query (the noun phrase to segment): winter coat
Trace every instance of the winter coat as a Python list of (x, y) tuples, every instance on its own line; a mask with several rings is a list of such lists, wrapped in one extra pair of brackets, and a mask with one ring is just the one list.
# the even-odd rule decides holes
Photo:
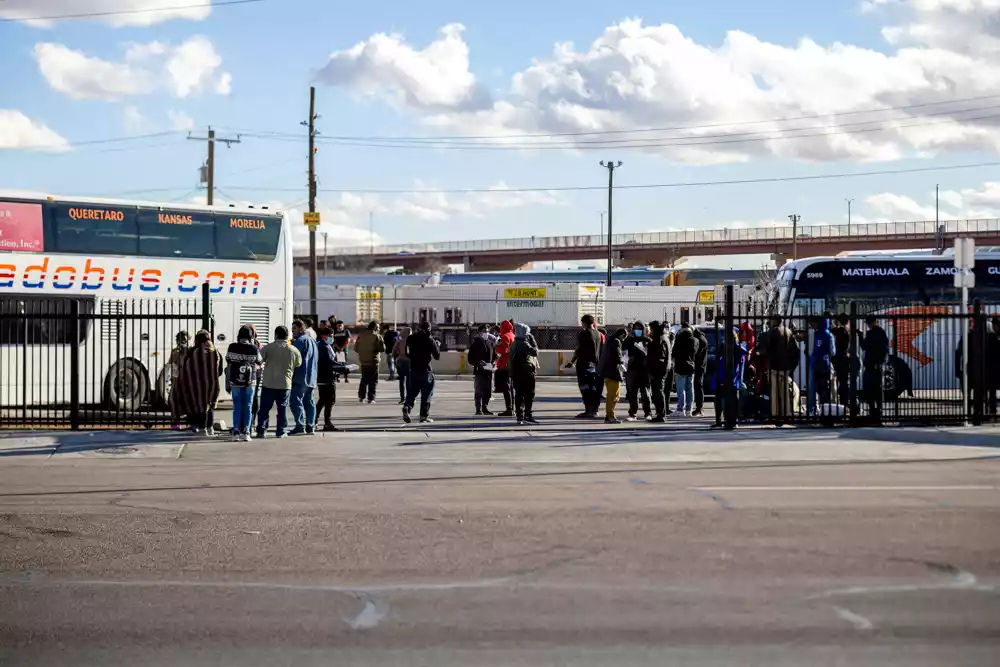
[[(742, 385), (745, 367), (745, 363), (748, 356), (748, 351), (745, 344), (740, 342), (738, 335), (734, 332), (730, 341), (730, 352), (733, 356), (734, 361), (733, 366), (733, 376), (730, 378), (728, 386), (738, 388)], [(721, 346), (719, 346), (717, 354), (716, 375), (716, 382), (718, 387), (723, 387), (727, 386), (725, 369), (726, 365)]]
[(768, 368), (774, 371), (783, 371), (787, 372), (794, 371), (799, 365), (799, 350), (798, 343), (792, 331), (783, 325), (770, 328), (761, 338), (759, 344), (762, 354), (766, 356)]
[(256, 379), (262, 360), (259, 350), (255, 344), (249, 340), (240, 340), (228, 347), (226, 356), (227, 368), (226, 366), (227, 384), (231, 387), (256, 387)]
[(538, 352), (537, 344), (530, 332), (530, 326), (520, 323), (514, 324), (515, 340), (511, 345), (508, 355), (508, 371), (512, 377), (531, 375), (535, 375), (537, 370), (536, 364)]
[(701, 329), (693, 328), (693, 333), (698, 343), (698, 348), (695, 354), (695, 370), (696, 374), (704, 375), (707, 366), (708, 348), (708, 340), (706, 335)]
[(812, 351), (810, 357), (810, 362), (814, 372), (830, 373), (832, 369), (832, 360), (836, 352), (836, 347), (834, 337), (830, 330), (830, 319), (824, 318), (820, 322), (820, 327), (814, 331), (814, 338)]
[(299, 352), (303, 361), (295, 370), (293, 374), (293, 385), (307, 387), (315, 387), (317, 383), (317, 342), (304, 333), (294, 339), (293, 345)]
[(690, 325), (685, 324), (679, 329), (675, 335), (672, 351), (675, 373), (679, 375), (694, 375), (696, 368), (696, 356), (698, 352), (699, 344)]
[(496, 367), (499, 370), (507, 369), (508, 365), (509, 350), (515, 339), (514, 333), (514, 327), (510, 322), (505, 320), (500, 325), (500, 333), (499, 340), (495, 348), (496, 358), (497, 356)]
[(419, 331), (409, 336), (406, 340), (406, 354), (410, 359), (412, 372), (432, 371), (432, 361), (440, 358), (440, 351), (438, 342), (432, 338), (429, 332), (423, 331)]
[(468, 353), (468, 362), (476, 375), (483, 374), (492, 374), (492, 370), (486, 370), (486, 366), (492, 364), (494, 347), (489, 341), (489, 339), (481, 335), (476, 335), (470, 345)]
[(317, 383), (323, 385), (328, 385), (333, 383), (337, 374), (337, 367), (344, 367), (335, 361), (335, 354), (332, 345), (332, 341), (321, 339), (317, 341)]
[[(638, 374), (645, 375), (649, 347), (652, 342), (650, 338), (644, 335), (636, 337), (633, 330), (629, 330), (626, 339), (623, 344), (623, 351), (628, 354), (627, 368), (628, 374)], [(636, 327), (644, 330), (644, 324), (637, 322)]]
[(262, 375), (262, 386), (266, 388), (286, 391), (291, 389), (294, 370), (302, 365), (302, 356), (298, 349), (285, 339), (272, 341), (260, 351), (265, 365)]
[(622, 382), (624, 378), (624, 362), (621, 341), (616, 337), (610, 337), (604, 345), (598, 370), (600, 377), (607, 380)]
[(385, 350), (385, 345), (381, 336), (373, 330), (369, 329), (365, 329), (359, 333), (355, 341), (355, 352), (361, 366), (378, 366), (381, 360), (381, 355)]
[(573, 359), (578, 369), (585, 370), (596, 367), (600, 359), (601, 341), (601, 337), (600, 332), (595, 328), (589, 327), (580, 331), (578, 335), (578, 339)]
[(224, 366), (221, 354), (209, 344), (196, 346), (190, 350), (186, 358), (179, 377), (180, 399), (185, 408), (185, 412), (190, 415), (202, 414), (215, 407), (220, 393), (220, 385), (219, 378), (224, 374)]
[(654, 328), (651, 332), (652, 336), (648, 349), (646, 359), (646, 365), (649, 375), (655, 377), (661, 377), (666, 376), (672, 367), (673, 363), (671, 345), (671, 341), (662, 325)]
[(865, 368), (873, 368), (881, 366), (886, 362), (889, 352), (889, 340), (885, 330), (879, 326), (875, 326), (867, 331), (862, 339), (861, 337), (859, 344), (864, 354), (863, 362)]
[(407, 340), (412, 331), (409, 327), (403, 327), (399, 337), (394, 344), (391, 350), (392, 356), (399, 362), (409, 364), (410, 360), (406, 350)]

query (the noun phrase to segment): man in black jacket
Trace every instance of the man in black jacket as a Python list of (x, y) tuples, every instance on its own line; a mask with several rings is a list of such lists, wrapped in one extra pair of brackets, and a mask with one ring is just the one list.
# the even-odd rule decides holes
[(597, 329), (594, 317), (586, 313), (581, 319), (582, 328), (578, 335), (578, 339), (573, 358), (569, 365), (575, 365), (578, 384), (584, 404), (584, 412), (577, 415), (577, 418), (593, 418), (597, 416), (601, 399), (601, 379), (597, 371), (597, 366), (600, 358), (601, 342), (601, 336)]
[(336, 386), (335, 381), (338, 375), (338, 369), (346, 370), (343, 365), (336, 362), (332, 342), (333, 331), (325, 326), (321, 326), (318, 331), (317, 354), (317, 384), (319, 399), (316, 405), (317, 416), (322, 414), (324, 422), (323, 431), (335, 431), (340, 430), (331, 423), (331, 413), (336, 401)]
[(470, 344), (468, 355), (469, 366), (473, 369), (474, 385), (474, 398), (476, 415), (494, 415), (488, 408), (492, 396), (494, 344), (495, 337), (490, 336), (488, 325), (479, 326), (477, 334)]
[(693, 378), (696, 368), (695, 358), (698, 351), (698, 343), (692, 328), (688, 322), (684, 322), (675, 336), (671, 352), (674, 364), (674, 372), (677, 388), (677, 412), (683, 416), (691, 416), (694, 407), (693, 402)]
[(650, 334), (651, 340), (646, 359), (647, 370), (650, 381), (650, 390), (652, 394), (652, 403), (654, 410), (654, 416), (650, 421), (663, 424), (666, 416), (670, 414), (666, 409), (669, 402), (669, 389), (666, 385), (666, 380), (672, 367), (671, 348), (671, 342), (663, 324), (654, 320), (650, 324)]
[(646, 362), (649, 346), (653, 342), (646, 334), (644, 322), (636, 321), (632, 327), (631, 335), (626, 338), (623, 347), (628, 356), (627, 369), (627, 395), (629, 403), (629, 413), (627, 421), (636, 421), (640, 396), (645, 419), (650, 419), (649, 381), (647, 373)]
[(420, 392), (420, 423), (429, 423), (433, 421), (429, 416), (429, 412), (435, 384), (435, 379), (432, 367), (432, 361), (440, 358), (440, 349), (439, 344), (430, 334), (430, 324), (426, 321), (422, 321), (418, 331), (407, 338), (406, 353), (410, 360), (410, 375), (407, 395), (403, 408), (403, 419), (406, 424), (411, 422), (410, 413), (414, 405), (417, 393)]
[(693, 328), (695, 338), (698, 342), (698, 348), (695, 355), (695, 372), (693, 376), (693, 386), (695, 406), (692, 416), (697, 417), (702, 416), (703, 412), (704, 398), (704, 379), (707, 367), (708, 343), (707, 335), (699, 328)]
[[(843, 313), (836, 317), (837, 325), (830, 329), (834, 339), (834, 354), (831, 359), (837, 385), (837, 394), (839, 403), (845, 406), (849, 404), (848, 396), (850, 392), (850, 344), (851, 336), (849, 328), (850, 317)], [(824, 313), (824, 318), (833, 319), (832, 313)]]
[(863, 359), (863, 373), (862, 377), (863, 393), (869, 408), (869, 414), (876, 423), (881, 421), (883, 398), (883, 370), (889, 354), (889, 339), (884, 329), (879, 326), (877, 318), (870, 314), (865, 319), (868, 330), (860, 340), (859, 345), (864, 354)]

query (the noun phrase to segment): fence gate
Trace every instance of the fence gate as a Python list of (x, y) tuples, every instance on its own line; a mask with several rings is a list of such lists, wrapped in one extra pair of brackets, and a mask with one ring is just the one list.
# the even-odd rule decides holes
[[(734, 399), (740, 423), (847, 425), (934, 425), (997, 422), (1000, 378), (990, 365), (1000, 349), (1000, 322), (977, 304), (969, 313), (954, 305), (848, 304), (845, 312), (835, 313), (818, 309), (775, 320), (762, 307), (736, 302), (716, 322), (718, 342), (727, 328), (739, 345), (718, 345), (720, 364), (730, 355), (735, 366), (744, 365)], [(962, 357), (962, 331), (968, 331), (968, 359)]]
[(171, 423), (168, 399), (176, 366), (170, 362), (177, 332), (187, 331), (192, 341), (198, 329), (215, 330), (206, 291), (201, 299), (158, 300), (150, 299), (116, 300), (93, 297), (41, 295), (0, 296), (0, 428), (78, 428), (85, 427), (138, 428), (164, 427)]

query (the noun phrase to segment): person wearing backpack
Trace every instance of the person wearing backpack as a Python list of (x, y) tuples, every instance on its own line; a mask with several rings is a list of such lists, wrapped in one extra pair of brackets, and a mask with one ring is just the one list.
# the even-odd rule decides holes
[(538, 423), (533, 414), (533, 404), (535, 392), (538, 348), (529, 326), (521, 323), (515, 323), (514, 328), (515, 339), (510, 347), (508, 358), (508, 368), (513, 382), (515, 411), (518, 425)]

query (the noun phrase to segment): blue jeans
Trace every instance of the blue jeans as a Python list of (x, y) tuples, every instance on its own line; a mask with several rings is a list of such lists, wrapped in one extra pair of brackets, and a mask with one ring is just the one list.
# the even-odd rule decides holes
[(682, 413), (686, 411), (689, 412), (694, 409), (693, 392), (693, 375), (687, 375), (675, 374), (676, 380), (677, 402), (677, 411)]
[(311, 432), (314, 430), (316, 421), (315, 388), (302, 385), (293, 385), (290, 398), (290, 405), (295, 424), (295, 431), (301, 431)]
[(387, 356), (387, 364), (388, 368), (389, 376), (388, 380), (391, 381), (395, 379), (396, 371), (396, 359), (390, 355)]
[(272, 405), (277, 405), (276, 435), (280, 437), (284, 433), (287, 426), (287, 406), (289, 398), (289, 390), (267, 388), (263, 387), (261, 393), (257, 430), (258, 437), (262, 437), (266, 432), (269, 426), (269, 415)]
[(420, 395), (420, 418), (424, 419), (428, 417), (435, 384), (435, 378), (433, 372), (429, 370), (410, 370), (409, 379), (407, 390), (408, 391), (404, 405), (404, 410), (408, 413), (412, 411), (416, 398), (418, 392)]
[(255, 387), (251, 386), (249, 387), (232, 387), (233, 413), (233, 429), (235, 433), (246, 434), (253, 428), (253, 416), (251, 411), (255, 392)]

